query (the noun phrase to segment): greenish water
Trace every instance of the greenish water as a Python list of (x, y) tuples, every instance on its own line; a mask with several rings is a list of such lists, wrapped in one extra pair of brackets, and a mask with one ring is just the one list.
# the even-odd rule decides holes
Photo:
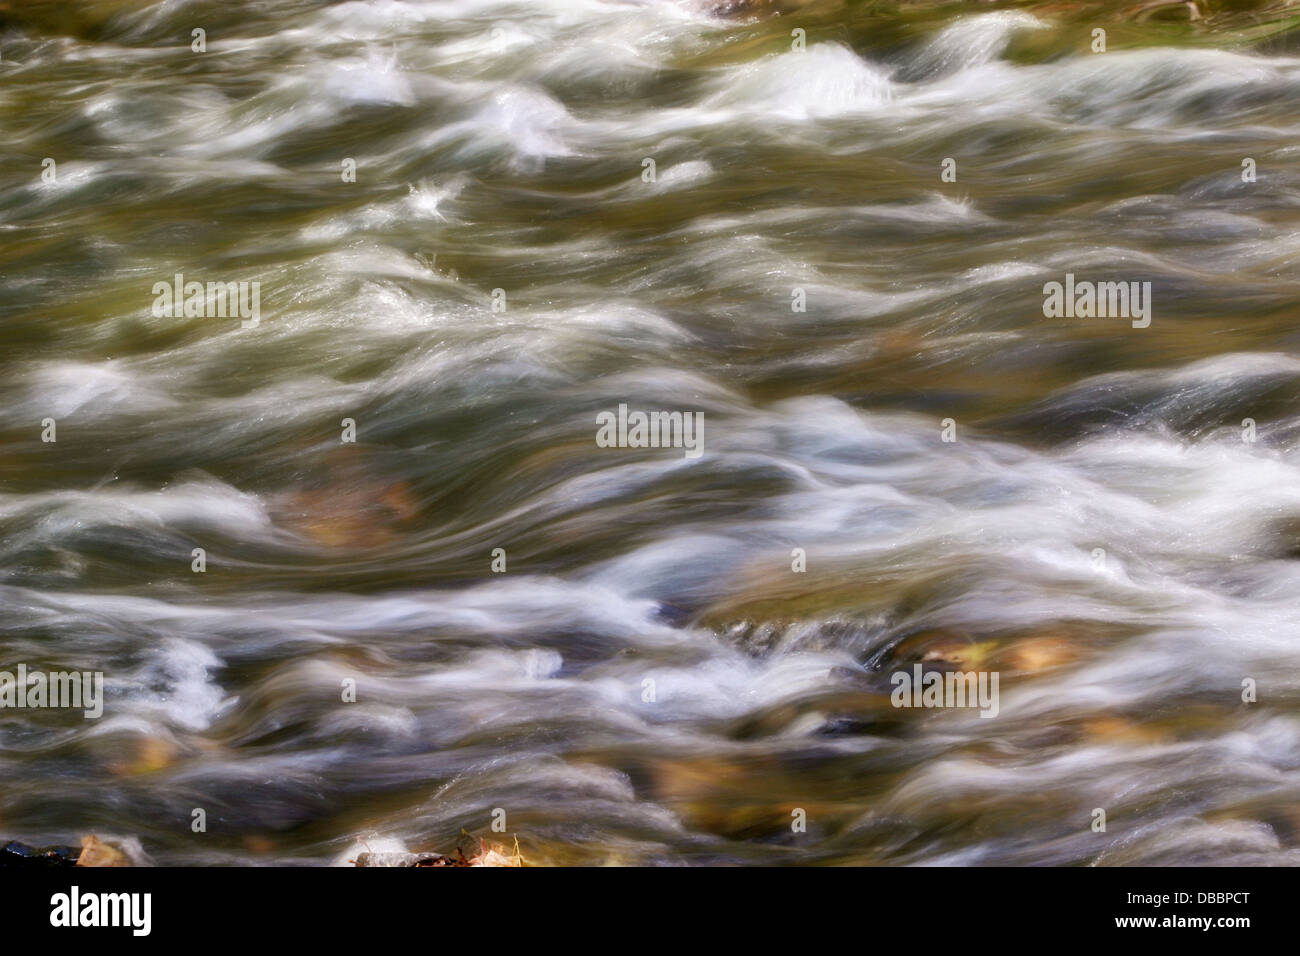
[[(1300, 617), (1297, 308), (1300, 64), (1286, 7), (1058, 5), (814, 3), (721, 18), (692, 3), (496, 2), (0, 4), (0, 667), (104, 672), (105, 713), (0, 708), (0, 836), (41, 845), (92, 833), (134, 838), (153, 861), (186, 864), (327, 862), (348, 857), (357, 839), (448, 852), (464, 833), (518, 843), (526, 859), (554, 863), (1186, 864), (1300, 862)], [(891, 675), (915, 666), (998, 673), (999, 710), (894, 708)], [(597, 417), (620, 408), (703, 413), (703, 450), (599, 447)], [(1150, 282), (1149, 320), (1045, 315), (1045, 283)], [(187, 281), (258, 284), (257, 320), (154, 307), (179, 272)]]

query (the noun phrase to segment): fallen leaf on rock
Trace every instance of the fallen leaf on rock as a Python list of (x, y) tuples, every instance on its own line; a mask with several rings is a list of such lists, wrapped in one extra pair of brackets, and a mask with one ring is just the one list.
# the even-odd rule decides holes
[(95, 835), (89, 835), (82, 838), (82, 848), (76, 863), (78, 867), (125, 867), (130, 865), (126, 856), (116, 848), (100, 840)]
[(513, 855), (507, 856), (504, 852), (504, 846), (499, 844), (490, 846), (480, 839), (480, 852), (468, 861), (469, 866), (514, 867), (523, 867), (523, 862), (516, 839)]

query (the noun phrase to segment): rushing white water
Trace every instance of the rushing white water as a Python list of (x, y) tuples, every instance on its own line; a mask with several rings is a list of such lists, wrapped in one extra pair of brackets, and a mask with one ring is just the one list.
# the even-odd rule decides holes
[[(838, 31), (809, 11), (807, 49), (790, 49), (798, 17), (723, 19), (696, 4), (576, 0), (136, 5), (88, 36), (10, 24), (0, 60), (0, 318), (0, 665), (105, 672), (104, 718), (33, 709), (0, 712), (0, 836), (50, 844), (92, 831), (134, 835), (149, 858), (166, 863), (326, 862), (401, 843), (446, 852), (464, 831), (486, 837), (496, 807), (531, 858), (552, 862), (1300, 863), (1300, 618), (1297, 298), (1300, 60), (1241, 48), (1120, 47), (1091, 56), (1084, 29), (1067, 56), (1008, 58), (1016, 38), (1069, 29), (1045, 14), (998, 12), (922, 24), (902, 42), (870, 42), (872, 20)], [(928, 660), (1001, 672), (1000, 712), (891, 708), (889, 673)], [(619, 407), (704, 412), (704, 455), (596, 446), (596, 415)], [(1043, 285), (1065, 277), (1152, 282), (1153, 319), (1044, 317)], [(174, 277), (261, 284), (261, 321), (154, 313), (152, 287)], [(340, 443), (341, 420), (355, 420), (358, 443)], [(207, 29), (206, 53), (190, 50), (193, 26)]]

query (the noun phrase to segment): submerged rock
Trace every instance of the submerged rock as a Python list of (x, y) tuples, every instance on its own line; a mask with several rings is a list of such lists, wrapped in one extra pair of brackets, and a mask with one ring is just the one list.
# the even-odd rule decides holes
[(420, 508), (414, 492), (406, 481), (383, 477), (382, 450), (366, 446), (346, 445), (330, 452), (307, 477), (302, 487), (295, 488), (277, 508), (277, 518), (289, 527), (325, 548), (377, 548), (390, 544), (411, 527), (411, 521), (419, 516)]

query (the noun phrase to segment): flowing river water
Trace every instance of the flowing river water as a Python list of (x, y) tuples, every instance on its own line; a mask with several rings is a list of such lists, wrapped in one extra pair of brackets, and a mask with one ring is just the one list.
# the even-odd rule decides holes
[[(92, 832), (130, 842), (142, 859), (175, 864), (338, 863), (362, 842), (447, 852), (470, 835), (511, 843), (538, 863), (1300, 864), (1300, 219), (1300, 63), (1287, 19), (1177, 4), (1158, 6), (815, 3), (752, 11), (664, 0), (0, 3), (0, 666), (104, 673), (104, 716), (54, 709), (0, 709), (0, 837), (47, 845)], [(999, 710), (894, 708), (890, 675), (917, 665), (998, 673)], [(597, 416), (619, 408), (703, 412), (703, 450), (598, 446)], [(1150, 282), (1150, 320), (1044, 315), (1044, 283), (1077, 280)], [(155, 282), (258, 282), (259, 320), (155, 310)]]

